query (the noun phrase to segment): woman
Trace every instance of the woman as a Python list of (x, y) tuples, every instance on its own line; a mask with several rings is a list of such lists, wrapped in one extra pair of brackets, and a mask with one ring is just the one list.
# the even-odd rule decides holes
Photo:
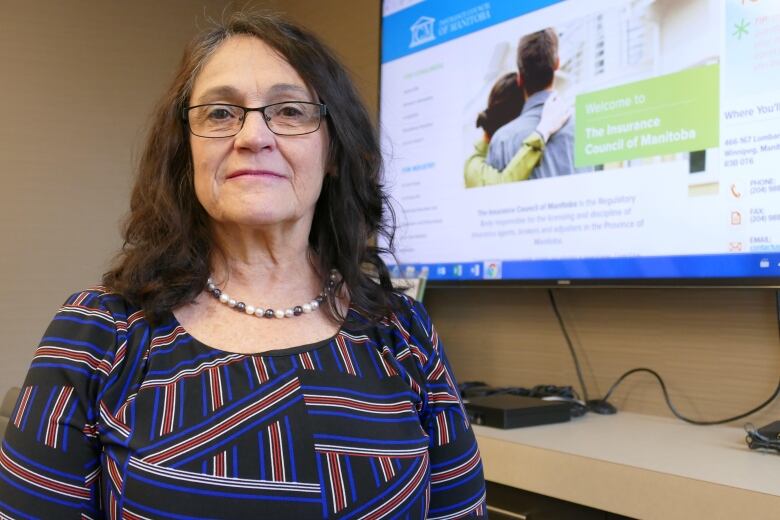
[(539, 123), (535, 131), (525, 138), (521, 147), (503, 170), (498, 170), (489, 165), (486, 160), (489, 143), (492, 136), (498, 128), (519, 116), (524, 106), (523, 92), (517, 81), (517, 73), (508, 73), (500, 78), (494, 85), (489, 95), (487, 109), (478, 115), (476, 125), (484, 130), (484, 136), (474, 144), (475, 151), (466, 161), (464, 169), (465, 185), (469, 188), (527, 180), (542, 158), (544, 147), (551, 135), (558, 131), (571, 116), (570, 107), (556, 94), (550, 96), (545, 103)]
[(479, 453), (439, 340), (422, 305), (393, 292), (379, 248), (367, 245), (372, 234), (392, 232), (382, 224), (384, 194), (379, 182), (380, 154), (373, 127), (343, 67), (310, 33), (275, 17), (237, 14), (222, 25), (199, 36), (188, 47), (173, 84), (158, 107), (133, 193), (123, 249), (101, 287), (72, 295), (54, 318), (37, 351), (0, 453), (0, 515), (15, 518), (479, 518), (485, 515), (484, 484)]

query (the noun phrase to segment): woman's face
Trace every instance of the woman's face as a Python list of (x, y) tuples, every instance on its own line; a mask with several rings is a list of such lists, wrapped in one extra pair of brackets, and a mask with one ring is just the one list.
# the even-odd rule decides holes
[[(270, 131), (259, 112), (248, 112), (241, 132), (231, 138), (204, 138), (189, 134), (194, 170), (194, 184), (197, 197), (217, 227), (236, 225), (255, 228), (278, 224), (304, 225), (307, 237), (324, 176), (328, 138), (324, 121), (315, 133), (293, 136), (279, 136)], [(234, 36), (222, 43), (207, 61), (195, 80), (189, 106), (211, 103), (224, 103), (250, 107), (256, 107), (284, 101), (319, 101), (293, 67), (260, 39), (248, 36)]]

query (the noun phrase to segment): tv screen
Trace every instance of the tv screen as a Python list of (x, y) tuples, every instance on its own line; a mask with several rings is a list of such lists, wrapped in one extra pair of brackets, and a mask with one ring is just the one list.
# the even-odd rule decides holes
[(506, 280), (530, 282), (672, 282), (776, 285), (780, 276), (780, 2), (764, 0), (384, 0), (382, 16), (380, 126), (387, 184), (398, 223), (396, 241), (397, 261), (390, 261), (394, 275), (427, 276), (430, 281)]

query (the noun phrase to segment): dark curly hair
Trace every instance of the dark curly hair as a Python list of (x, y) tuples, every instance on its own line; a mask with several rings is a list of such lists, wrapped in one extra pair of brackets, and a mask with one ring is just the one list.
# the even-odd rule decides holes
[[(353, 305), (372, 320), (379, 321), (394, 309), (393, 288), (382, 255), (392, 253), (395, 218), (381, 182), (382, 159), (376, 130), (345, 68), (328, 48), (312, 34), (277, 15), (264, 12), (239, 11), (230, 14), (194, 38), (186, 49), (173, 82), (157, 106), (139, 166), (131, 198), (130, 212), (123, 225), (124, 244), (112, 267), (103, 277), (104, 285), (142, 308), (150, 319), (190, 302), (206, 287), (212, 255), (221, 255), (210, 228), (210, 218), (196, 197), (188, 133), (181, 112), (188, 104), (194, 81), (205, 62), (223, 42), (235, 35), (247, 35), (258, 38), (283, 56), (328, 107), (327, 123), (330, 138), (328, 169), (316, 207), (309, 238), (310, 260), (325, 284), (333, 267), (343, 275), (335, 290), (347, 287)], [(328, 311), (331, 318), (339, 322), (345, 318), (330, 297)], [(385, 238), (386, 248), (375, 245), (377, 236)]]

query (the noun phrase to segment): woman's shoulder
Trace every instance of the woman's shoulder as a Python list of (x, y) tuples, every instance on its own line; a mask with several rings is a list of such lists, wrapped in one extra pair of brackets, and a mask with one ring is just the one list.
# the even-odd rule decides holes
[(92, 388), (99, 381), (103, 381), (114, 371), (137, 349), (134, 345), (144, 343), (133, 339), (144, 336), (143, 313), (120, 295), (102, 286), (97, 286), (70, 294), (54, 315), (35, 352), (25, 385), (59, 385), (66, 387)]
[(410, 384), (413, 388), (424, 388), (430, 371), (439, 365), (442, 354), (441, 345), (438, 334), (424, 305), (420, 301), (397, 291), (393, 296), (394, 310), (382, 323), (382, 342), (380, 346), (383, 351), (383, 355), (390, 354), (393, 360), (403, 367), (402, 373), (406, 373), (411, 379)]
[(141, 307), (132, 303), (121, 294), (113, 291), (106, 287), (98, 285), (69, 295), (55, 315), (50, 327), (59, 336), (90, 336), (104, 344), (111, 342), (118, 344), (136, 334), (145, 334), (147, 330), (153, 326)]
[(393, 295), (395, 305), (396, 313), (403, 315), (409, 318), (423, 318), (429, 321), (427, 311), (421, 302), (402, 292), (396, 291)]
[(430, 319), (422, 303), (396, 289), (390, 295), (389, 303), (390, 311), (381, 318), (371, 318), (359, 308), (352, 305), (348, 321), (348, 328), (357, 332), (372, 329), (376, 330), (383, 335), (396, 335), (407, 340), (414, 336), (420, 335), (421, 325), (430, 324)]
[(59, 312), (64, 313), (80, 313), (87, 321), (92, 319), (115, 322), (126, 322), (130, 316), (140, 316), (144, 313), (141, 308), (134, 305), (121, 295), (102, 285), (98, 285), (73, 293), (67, 297)]
[(382, 320), (381, 325), (400, 341), (396, 346), (401, 348), (409, 346), (413, 346), (427, 349), (431, 347), (431, 341), (435, 334), (430, 317), (423, 304), (417, 300), (401, 292), (397, 291), (392, 294), (392, 312)]
[(357, 315), (363, 317), (367, 323), (373, 322), (373, 324), (382, 327), (392, 326), (399, 318), (406, 320), (410, 319), (416, 314), (420, 312), (425, 312), (421, 303), (406, 294), (400, 290), (393, 290), (389, 295), (389, 310), (387, 314), (378, 319), (371, 319), (363, 312), (352, 304), (351, 308)]

